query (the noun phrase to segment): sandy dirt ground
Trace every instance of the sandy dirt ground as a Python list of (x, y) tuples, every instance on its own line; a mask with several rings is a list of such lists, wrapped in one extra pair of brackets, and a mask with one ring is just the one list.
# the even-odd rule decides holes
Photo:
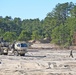
[(73, 57), (69, 57), (70, 53), (70, 50), (64, 50), (66, 49), (62, 50), (51, 49), (53, 48), (49, 49), (28, 49), (28, 52), (24, 55), (26, 56), (20, 56), (6, 55), (8, 56), (4, 55), (0, 55), (0, 75), (76, 75), (76, 50), (73, 50), (73, 56), (75, 57), (71, 58)]

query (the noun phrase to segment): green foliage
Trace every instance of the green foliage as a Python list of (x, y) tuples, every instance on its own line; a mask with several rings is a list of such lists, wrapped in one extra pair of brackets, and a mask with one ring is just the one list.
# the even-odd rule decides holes
[(4, 32), (4, 30), (0, 28), (0, 36), (3, 36)]
[(11, 42), (12, 42), (17, 39), (16, 37), (16, 33), (14, 32), (5, 32), (5, 34), (3, 36), (4, 40)]
[(38, 31), (36, 29), (34, 32), (33, 30), (32, 37), (33, 40), (37, 40), (41, 39), (41, 36), (40, 36)]
[(19, 41), (26, 41), (30, 40), (30, 36), (28, 32), (26, 30), (22, 30), (21, 33), (18, 38)]

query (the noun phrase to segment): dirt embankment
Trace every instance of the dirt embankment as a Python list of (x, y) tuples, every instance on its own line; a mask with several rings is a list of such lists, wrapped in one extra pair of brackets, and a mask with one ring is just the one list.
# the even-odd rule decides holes
[(42, 43), (39, 42), (31, 44), (29, 48), (36, 49), (54, 49), (59, 50), (63, 49), (61, 50), (65, 49), (69, 50), (70, 49), (76, 50), (76, 46), (72, 46), (66, 47), (65, 48), (54, 44), (48, 43)]
[(31, 46), (31, 48), (37, 48), (48, 49), (59, 48), (59, 46), (53, 44), (47, 43), (33, 43)]
[(61, 50), (66, 49), (73, 49), (73, 47), (69, 48), (64, 48), (54, 44), (46, 43), (33, 43), (30, 47), (30, 48), (35, 49), (53, 49), (60, 50), (63, 49)]

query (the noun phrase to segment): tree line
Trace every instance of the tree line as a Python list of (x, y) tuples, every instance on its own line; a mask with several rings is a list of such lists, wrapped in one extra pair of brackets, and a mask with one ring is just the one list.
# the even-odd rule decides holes
[(61, 46), (65, 46), (64, 47), (72, 45), (73, 41), (73, 36), (75, 31), (76, 33), (76, 4), (75, 4), (72, 2), (69, 2), (65, 3), (58, 3), (55, 7), (51, 12), (47, 13), (46, 17), (42, 20), (39, 20), (39, 18), (33, 19), (27, 19), (21, 20), (21, 18), (17, 17), (19, 18), (15, 17), (13, 20), (11, 16), (7, 16), (3, 18), (4, 17), (0, 16), (0, 37), (1, 37), (5, 38), (3, 39), (10, 42), (13, 42), (15, 40), (24, 41), (35, 40), (39, 40), (45, 38), (49, 38), (51, 43), (57, 44)]

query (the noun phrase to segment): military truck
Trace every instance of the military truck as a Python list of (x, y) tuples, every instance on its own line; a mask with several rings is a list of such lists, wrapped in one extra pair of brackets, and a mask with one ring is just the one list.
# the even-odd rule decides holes
[(4, 46), (0, 45), (0, 55), (5, 54), (3, 55), (7, 55), (8, 54), (8, 50), (9, 50), (7, 46)]
[(21, 55), (19, 56), (25, 56), (25, 53), (27, 53), (28, 44), (27, 43), (23, 41), (21, 41), (13, 43), (11, 47), (12, 53), (14, 53), (15, 56)]
[(10, 51), (12, 55), (13, 54), (17, 56), (19, 55), (24, 56), (25, 54), (26, 53), (27, 53), (28, 44), (24, 41), (20, 41), (16, 42), (16, 41), (11, 45), (7, 42), (4, 40), (3, 41), (3, 37), (0, 37), (0, 55), (5, 54), (3, 55), (8, 55)]
[(0, 55), (5, 54), (3, 55), (7, 55), (8, 54), (9, 44), (8, 42), (4, 41), (2, 37), (0, 37)]

